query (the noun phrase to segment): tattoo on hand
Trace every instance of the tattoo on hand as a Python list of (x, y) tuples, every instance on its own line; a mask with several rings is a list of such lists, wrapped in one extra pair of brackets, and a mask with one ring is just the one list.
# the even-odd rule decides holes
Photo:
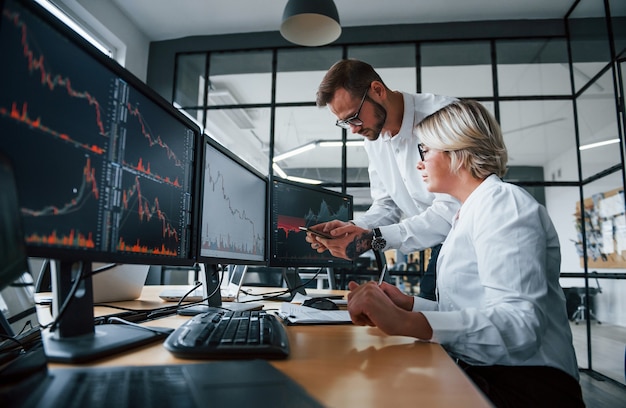
[(373, 233), (368, 232), (354, 238), (355, 239), (346, 246), (346, 256), (351, 259), (355, 259), (365, 252), (371, 249), (371, 242), (373, 237)]

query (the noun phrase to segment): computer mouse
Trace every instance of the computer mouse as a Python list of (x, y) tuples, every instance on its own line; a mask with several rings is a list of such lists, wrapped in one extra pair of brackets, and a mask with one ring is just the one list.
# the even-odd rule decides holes
[(312, 298), (304, 301), (302, 304), (304, 306), (310, 307), (322, 310), (337, 310), (339, 309), (336, 303), (326, 298)]

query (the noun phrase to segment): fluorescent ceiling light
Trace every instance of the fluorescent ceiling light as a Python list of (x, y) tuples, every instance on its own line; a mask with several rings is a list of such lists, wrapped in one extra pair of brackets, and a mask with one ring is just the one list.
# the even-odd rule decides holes
[[(321, 147), (341, 147), (343, 146), (343, 142), (339, 141), (321, 141), (317, 144)], [(351, 147), (359, 147), (364, 146), (364, 141), (360, 140), (355, 140), (353, 141), (348, 141), (346, 142), (346, 146)]]
[(275, 172), (282, 178), (297, 182), (308, 184), (312, 184), (316, 185), (322, 183), (322, 181), (318, 180), (304, 178), (292, 176), (288, 176), (276, 163), (273, 163), (272, 167)]
[[(274, 157), (273, 162), (277, 162), (296, 155), (300, 154), (317, 147), (339, 147), (343, 146), (343, 142), (339, 141), (323, 141), (317, 140), (282, 154), (278, 155)], [(346, 146), (351, 147), (360, 147), (364, 145), (364, 140), (353, 140), (346, 142)]]
[(303, 153), (307, 151), (316, 148), (315, 143), (311, 143), (307, 144), (287, 152), (276, 156), (273, 158), (273, 162), (277, 162), (296, 155)]
[(104, 54), (110, 57), (112, 56), (111, 50), (106, 47), (99, 41), (81, 27), (73, 20), (64, 13), (56, 6), (47, 0), (36, 0), (37, 4), (38, 3), (52, 14), (77, 33), (84, 38)]
[(617, 137), (616, 139), (612, 139), (600, 142), (593, 143), (585, 145), (580, 146), (579, 149), (581, 151), (590, 149), (603, 146), (612, 144), (619, 143), (619, 139)]
[(273, 163), (272, 167), (275, 172), (282, 178), (288, 178), (288, 175), (275, 163)]

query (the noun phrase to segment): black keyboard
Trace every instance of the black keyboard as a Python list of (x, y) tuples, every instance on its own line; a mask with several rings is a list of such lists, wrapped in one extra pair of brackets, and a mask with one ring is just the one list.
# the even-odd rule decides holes
[(164, 343), (164, 347), (174, 355), (181, 358), (205, 358), (209, 359), (232, 358), (252, 358), (275, 359), (286, 358), (289, 354), (289, 344), (286, 329), (277, 317), (264, 311), (230, 311), (216, 308), (207, 312), (194, 316), (170, 334)]

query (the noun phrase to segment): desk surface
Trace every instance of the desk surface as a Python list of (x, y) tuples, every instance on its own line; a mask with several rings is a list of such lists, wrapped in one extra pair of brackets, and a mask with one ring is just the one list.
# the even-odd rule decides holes
[[(314, 326), (287, 326), (291, 349), (290, 357), (285, 360), (270, 362), (304, 387), (310, 394), (324, 405), (331, 407), (360, 407), (405, 406), (408, 402), (430, 407), (487, 407), (491, 405), (438, 344), (418, 342), (408, 337), (386, 335), (376, 328), (348, 325), (318, 325)], [(149, 365), (188, 363), (194, 361), (175, 358), (159, 342), (90, 364), (94, 366)], [(123, 306), (137, 308), (153, 308), (163, 306), (165, 302), (156, 299), (164, 286), (146, 286), (139, 300), (132, 302), (119, 302)], [(149, 325), (176, 328), (189, 317), (173, 316), (149, 322)], [(264, 310), (278, 310), (280, 302), (267, 302)], [(55, 367), (67, 366), (60, 364), (51, 364)], [(109, 313), (116, 311), (109, 309)]]

